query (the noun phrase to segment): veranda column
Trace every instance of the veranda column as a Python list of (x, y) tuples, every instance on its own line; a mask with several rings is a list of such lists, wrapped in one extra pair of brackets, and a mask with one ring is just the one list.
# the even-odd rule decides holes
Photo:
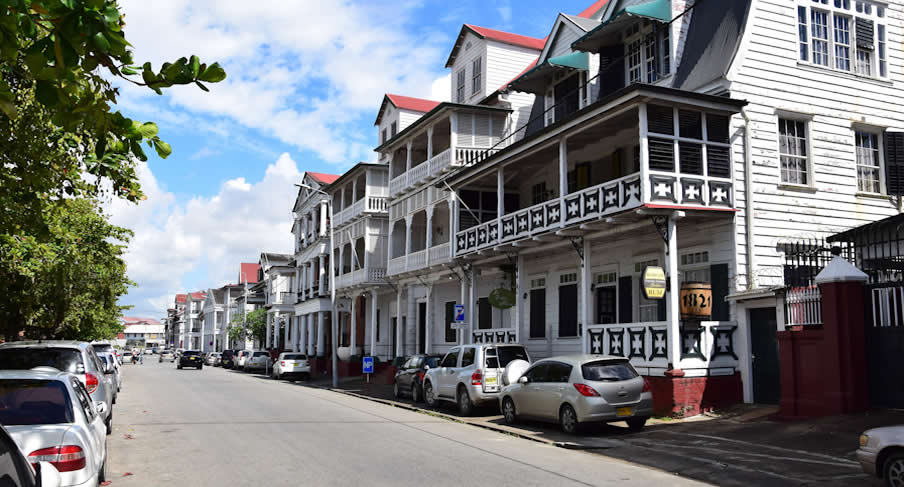
[[(410, 343), (413, 347), (412, 354), (419, 353), (421, 344), (418, 335), (418, 315), (417, 304), (415, 296), (415, 285), (409, 285), (408, 288), (407, 311), (406, 330), (406, 338), (410, 338)], [(410, 349), (407, 346), (406, 351)]]
[(285, 323), (284, 335), (284, 339), (282, 349), (288, 349), (290, 341), (290, 328), (291, 320), (285, 315), (283, 315), (282, 319)]
[(590, 249), (591, 247), (589, 238), (583, 238), (583, 244), (581, 270), (581, 335), (582, 353), (589, 353), (589, 327), (591, 319), (591, 295), (592, 291), (591, 282), (591, 260)]
[(514, 313), (515, 339), (516, 343), (521, 343), (521, 325), (522, 321), (521, 317), (525, 311), (522, 310), (524, 289), (523, 280), (525, 275), (524, 266), (524, 257), (520, 252), (517, 256), (517, 260), (515, 272), (516, 300)]
[[(465, 311), (466, 317), (472, 313), (471, 306), (468, 305), (469, 287), (468, 285), (467, 272), (463, 270), (463, 277), (460, 282), (460, 297), (459, 304), (465, 305)], [(464, 332), (462, 328), (464, 324), (462, 322), (456, 330), (457, 336), (457, 342), (460, 346), (464, 344)]]
[(317, 313), (318, 322), (317, 355), (319, 357), (325, 357), (325, 312), (322, 311)]
[(433, 323), (432, 314), (433, 284), (427, 286), (426, 292), (425, 331), (424, 339), (425, 343), (423, 348), (424, 352), (428, 354), (431, 353), (431, 341)]
[(357, 296), (353, 295), (350, 300), (351, 300), (350, 311), (350, 324), (349, 329), (350, 339), (349, 343), (351, 351), (350, 354), (352, 355), (356, 355), (357, 339), (356, 340), (357, 324), (357, 316), (356, 312)]
[(425, 248), (427, 249), (427, 263), (429, 266), (429, 250), (433, 245), (432, 225), (433, 223), (434, 212), (435, 206), (431, 204), (426, 209), (426, 244)]
[(323, 255), (318, 256), (319, 270), (319, 294), (322, 295), (326, 294), (327, 291), (325, 287), (325, 280), (326, 270), (324, 260), (325, 260)]
[(268, 349), (271, 347), (271, 338), (272, 334), (271, 321), (272, 314), (267, 312), (266, 319), (266, 333), (265, 348)]
[(472, 341), (476, 327), (475, 324), (477, 324), (476, 317), (478, 309), (477, 299), (478, 271), (472, 268), (471, 271), (470, 290), (469, 301), (465, 308), (466, 315), (468, 322), (469, 333), (466, 338), (466, 343)]
[(296, 352), (302, 353), (306, 353), (308, 340), (307, 339), (307, 316), (301, 315), (296, 317), (298, 330), (297, 332), (298, 336), (297, 341), (298, 344)]
[(427, 159), (428, 161), (434, 156), (433, 149), (433, 138), (434, 126), (428, 127), (426, 132), (427, 134)]
[(400, 285), (397, 292), (396, 305), (397, 310), (396, 319), (396, 349), (394, 352), (396, 357), (404, 357), (402, 343), (403, 338), (402, 311), (402, 299), (403, 289)]
[(568, 193), (568, 179), (567, 175), (568, 171), (567, 142), (567, 138), (561, 137), (559, 144), (559, 185), (560, 207), (560, 223), (565, 221), (566, 209), (565, 197)]
[(377, 335), (376, 335), (378, 315), (377, 302), (378, 297), (376, 288), (371, 291), (371, 345), (370, 356), (376, 356)]
[(677, 220), (684, 216), (683, 212), (675, 211), (668, 217), (667, 224), (669, 237), (667, 245), (668, 277), (670, 290), (667, 294), (667, 303), (670, 340), (668, 354), (672, 369), (680, 369), (679, 363), (681, 359), (681, 343), (679, 297), (679, 283), (677, 239)]

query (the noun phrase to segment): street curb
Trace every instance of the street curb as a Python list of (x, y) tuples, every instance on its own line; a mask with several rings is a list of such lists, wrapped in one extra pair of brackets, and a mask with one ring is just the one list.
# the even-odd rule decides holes
[(575, 443), (547, 440), (522, 433), (501, 428), (494, 425), (471, 422), (462, 419), (458, 417), (446, 414), (435, 410), (431, 410), (407, 404), (384, 399), (377, 398), (340, 389), (334, 389), (328, 386), (310, 385), (313, 387), (339, 393), (358, 398), (431, 416), (436, 416), (450, 421), (473, 426), (500, 433), (543, 444), (571, 450), (590, 450), (596, 448), (586, 448)]

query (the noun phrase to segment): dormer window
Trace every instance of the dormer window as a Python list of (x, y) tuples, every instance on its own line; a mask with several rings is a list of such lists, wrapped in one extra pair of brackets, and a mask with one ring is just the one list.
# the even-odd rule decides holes
[(626, 83), (653, 83), (670, 73), (670, 40), (668, 27), (650, 22), (637, 23), (626, 29), (623, 35), (625, 52), (625, 65)]

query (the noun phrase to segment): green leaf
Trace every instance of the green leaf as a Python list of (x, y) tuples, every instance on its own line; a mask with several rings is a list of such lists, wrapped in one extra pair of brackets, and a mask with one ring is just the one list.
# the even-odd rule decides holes
[(75, 7), (75, 0), (58, 0), (60, 4), (61, 4), (65, 7), (71, 10)]
[(97, 47), (100, 51), (105, 52), (110, 50), (110, 42), (102, 32), (98, 32), (92, 37), (92, 41), (95, 47)]
[(5, 115), (11, 119), (15, 119), (17, 116), (17, 108), (15, 104), (5, 100), (0, 100), (0, 109)]
[(104, 12), (104, 18), (107, 23), (109, 27), (113, 28), (115, 25), (115, 30), (119, 30), (119, 26), (121, 15), (117, 8), (111, 5), (106, 8)]
[(138, 71), (129, 66), (124, 66), (121, 70), (122, 73), (128, 75), (134, 75), (138, 74)]
[(206, 92), (208, 92), (210, 91), (206, 86), (201, 83), (196, 81), (195, 84), (201, 89)]
[(216, 83), (226, 79), (226, 72), (220, 67), (218, 63), (214, 63), (208, 67), (202, 72), (198, 78), (201, 81), (212, 83)]
[(48, 107), (54, 107), (59, 101), (59, 95), (56, 87), (51, 81), (38, 80), (36, 83), (36, 87), (35, 98), (42, 104)]
[(192, 55), (190, 59), (189, 64), (191, 68), (192, 77), (196, 79), (199, 74), (200, 66), (199, 58), (195, 55)]
[(166, 159), (172, 153), (172, 149), (170, 145), (163, 141), (158, 138), (154, 138), (154, 147), (159, 157)]
[(158, 134), (159, 130), (156, 124), (152, 122), (146, 122), (148, 123), (141, 124), (137, 131), (141, 134), (143, 138), (150, 138), (154, 137)]

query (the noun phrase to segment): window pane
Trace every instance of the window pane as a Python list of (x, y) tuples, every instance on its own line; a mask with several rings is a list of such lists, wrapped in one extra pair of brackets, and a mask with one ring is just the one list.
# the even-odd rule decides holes
[(859, 131), (855, 133), (855, 146), (857, 167), (858, 187), (858, 191), (873, 193), (881, 193), (880, 180), (880, 162), (878, 142), (878, 135), (873, 133)]
[(39, 380), (17, 379), (0, 381), (0, 423), (6, 426), (25, 425), (54, 424), (70, 423), (74, 420), (68, 391), (63, 383), (55, 380)]
[(834, 51), (835, 57), (835, 68), (841, 70), (850, 71), (850, 18), (844, 16), (834, 15), (834, 35), (835, 47)]
[(782, 183), (799, 184), (808, 184), (807, 157), (807, 144), (805, 123), (800, 121), (779, 119), (779, 144), (781, 175)]
[(811, 29), (812, 47), (813, 63), (821, 65), (828, 66), (828, 13), (812, 9), (811, 14)]

